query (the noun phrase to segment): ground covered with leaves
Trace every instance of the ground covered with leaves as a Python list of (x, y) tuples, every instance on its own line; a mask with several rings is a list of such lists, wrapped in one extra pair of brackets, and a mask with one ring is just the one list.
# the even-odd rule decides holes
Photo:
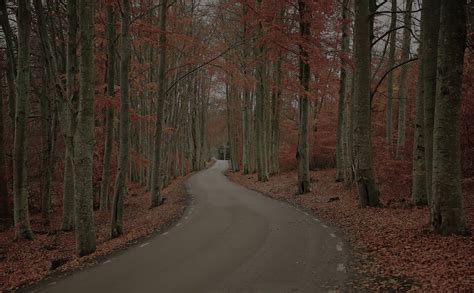
[[(40, 214), (31, 215), (31, 223), (36, 238), (32, 241), (14, 241), (14, 228), (9, 229), (0, 233), (0, 292), (12, 290), (24, 285), (35, 283), (53, 273), (62, 272), (87, 266), (96, 263), (98, 258), (112, 252), (126, 247), (138, 239), (154, 232), (166, 229), (181, 216), (186, 205), (187, 192), (184, 183), (185, 178), (178, 178), (162, 191), (166, 199), (164, 204), (156, 208), (149, 209), (150, 203), (149, 193), (142, 187), (130, 187), (128, 195), (125, 200), (124, 217), (124, 233), (120, 238), (110, 239), (110, 212), (95, 211), (95, 220), (97, 231), (97, 248), (96, 252), (88, 256), (80, 258), (76, 257), (74, 251), (74, 232), (65, 232), (60, 230), (60, 212), (55, 212), (51, 229), (45, 230), (41, 222)], [(56, 269), (51, 266), (60, 265)]]
[[(431, 232), (428, 223), (428, 209), (410, 206), (408, 198), (410, 185), (409, 178), (400, 177), (399, 181), (388, 180), (379, 183), (384, 208), (372, 208), (362, 209), (358, 208), (355, 187), (335, 182), (335, 171), (331, 169), (312, 172), (313, 192), (303, 195), (296, 195), (297, 187), (297, 174), (293, 171), (271, 177), (269, 181), (264, 183), (258, 182), (256, 175), (244, 175), (240, 173), (228, 173), (228, 177), (233, 181), (277, 199), (287, 201), (293, 205), (297, 205), (339, 227), (345, 234), (353, 249), (354, 262), (352, 270), (354, 277), (348, 286), (352, 290), (399, 291), (417, 291), (472, 292), (474, 288), (474, 236), (463, 237), (459, 236), (440, 236)], [(468, 223), (472, 230), (474, 222), (474, 179), (464, 179), (463, 184), (465, 209)]]

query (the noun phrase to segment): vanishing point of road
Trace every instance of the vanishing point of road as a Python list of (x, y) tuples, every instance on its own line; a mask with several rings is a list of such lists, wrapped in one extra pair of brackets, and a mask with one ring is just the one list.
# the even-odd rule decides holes
[(188, 192), (192, 196), (191, 203), (180, 220), (169, 230), (151, 237), (124, 252), (112, 256), (95, 266), (66, 276), (48, 280), (35, 288), (34, 292), (83, 293), (108, 292), (269, 292), (330, 292), (341, 289), (347, 277), (346, 266), (349, 254), (342, 240), (335, 231), (318, 219), (283, 202), (274, 200), (229, 181), (224, 174), (228, 167), (227, 161), (217, 161), (213, 167), (193, 175), (187, 182)]

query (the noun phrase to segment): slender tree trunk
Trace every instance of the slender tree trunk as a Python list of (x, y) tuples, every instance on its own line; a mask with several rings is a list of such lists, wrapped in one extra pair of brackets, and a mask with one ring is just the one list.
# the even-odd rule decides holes
[[(417, 81), (416, 104), (416, 113), (413, 145), (412, 168), (412, 181), (411, 200), (414, 205), (427, 205), (426, 182), (425, 155), (424, 132), (424, 96), (423, 98), (424, 85), (423, 81), (424, 77), (424, 63), (423, 59), (424, 57), (423, 46), (421, 43), (418, 49), (418, 74)], [(421, 19), (421, 39), (424, 40), (425, 23), (426, 11), (423, 9)]]
[(234, 118), (234, 97), (236, 89), (231, 86), (227, 85), (226, 87), (227, 89), (226, 93), (227, 99), (227, 128), (228, 138), (230, 150), (230, 155), (231, 167), (233, 172), (239, 172), (239, 164), (237, 156), (237, 151), (235, 131)]
[(279, 174), (279, 156), (280, 134), (280, 121), (281, 99), (281, 92), (282, 58), (280, 55), (274, 64), (274, 70), (275, 88), (272, 95), (272, 104), (271, 137), (271, 174)]
[(10, 116), (12, 123), (12, 132), (14, 135), (15, 129), (15, 108), (16, 92), (15, 79), (17, 74), (17, 70), (15, 62), (16, 58), (14, 52), (15, 52), (14, 45), (15, 41), (14, 39), (15, 37), (12, 31), (9, 21), (6, 0), (0, 0), (0, 21), (4, 35), (6, 47), (6, 64), (7, 68), (6, 73), (8, 88), (9, 104), (9, 108)]
[(9, 223), (10, 221), (9, 219), (10, 215), (8, 203), (8, 184), (6, 170), (5, 152), (4, 139), (5, 139), (4, 134), (4, 129), (3, 104), (3, 77), (0, 77), (0, 223)]
[[(387, 93), (386, 116), (386, 139), (389, 146), (392, 146), (393, 138), (392, 107), (393, 103), (393, 71), (389, 71), (387, 78)], [(394, 67), (395, 63), (396, 43), (396, 39), (397, 33), (396, 29), (397, 21), (397, 0), (392, 0), (391, 17), (390, 28), (389, 45), (389, 57), (387, 67), (389, 70)]]
[(345, 132), (344, 134), (346, 96), (347, 98), (348, 80), (347, 64), (346, 59), (349, 54), (349, 12), (350, 0), (344, 0), (342, 4), (342, 34), (340, 60), (341, 64), (341, 68), (339, 90), (338, 112), (337, 117), (336, 140), (336, 181), (338, 182), (346, 180), (345, 175), (346, 166), (348, 163), (345, 158), (344, 141)]
[[(252, 116), (251, 113), (251, 100), (250, 91), (246, 84), (243, 89), (242, 118), (243, 144), (242, 157), (242, 165), (244, 174), (249, 174), (251, 170), (250, 166), (251, 148), (251, 132), (250, 121)], [(243, 32), (243, 41), (242, 50), (244, 66), (243, 72), (244, 78), (247, 78), (248, 72), (249, 72), (247, 63), (249, 55), (249, 32), (248, 23), (246, 19), (248, 12), (248, 7), (246, 2), (242, 4), (243, 12), (244, 23)]]
[(41, 95), (40, 104), (41, 120), (43, 136), (43, 167), (41, 187), (42, 203), (42, 218), (44, 226), (49, 226), (51, 221), (51, 187), (52, 173), (54, 166), (54, 150), (56, 131), (56, 105), (55, 88), (50, 86), (55, 83), (57, 72), (56, 63), (53, 59), (53, 52), (44, 16), (45, 14), (41, 0), (35, 0), (34, 5), (36, 12), (38, 29), (43, 56), (44, 70), (44, 83)]
[[(299, 76), (300, 82), (305, 92), (300, 95), (299, 100), (299, 114), (298, 143), (296, 156), (298, 163), (298, 193), (301, 194), (307, 193), (311, 191), (311, 186), (309, 170), (309, 158), (308, 135), (309, 102), (307, 94), (309, 90), (310, 72), (310, 67), (308, 61), (308, 54), (305, 48), (306, 44), (300, 44), (299, 69)], [(310, 25), (307, 19), (309, 11), (306, 6), (305, 0), (298, 0), (299, 7), (300, 19), (300, 34), (303, 40), (307, 41), (310, 37)]]
[(151, 207), (159, 206), (162, 202), (161, 188), (162, 188), (161, 160), (162, 138), (163, 113), (164, 103), (166, 96), (165, 80), (166, 60), (166, 32), (167, 0), (161, 0), (160, 5), (160, 29), (159, 44), (160, 48), (159, 57), (158, 84), (158, 100), (156, 110), (156, 125), (154, 143), (155, 148), (154, 153), (152, 173), (151, 184)]
[(17, 90), (15, 120), (15, 130), (14, 141), (13, 159), (14, 200), (14, 219), (16, 235), (16, 239), (33, 239), (33, 234), (30, 226), (28, 206), (27, 174), (26, 163), (26, 149), (27, 145), (26, 138), (27, 117), (30, 81), (30, 42), (31, 20), (31, 9), (29, 0), (19, 0), (18, 5), (18, 61)]
[[(409, 64), (404, 64), (401, 69), (400, 80), (399, 92), (398, 99), (399, 97), (398, 118), (398, 134), (397, 138), (396, 159), (403, 159), (404, 157), (406, 134), (405, 135), (406, 127), (406, 102), (408, 89), (407, 84)], [(404, 20), (403, 40), (401, 62), (406, 62), (410, 59), (411, 36), (411, 26), (412, 22), (411, 13), (405, 13)], [(405, 11), (412, 11), (412, 0), (406, 0), (406, 6)]]
[(130, 0), (122, 0), (122, 28), (121, 32), (122, 40), (120, 74), (120, 83), (121, 97), (120, 101), (121, 105), (120, 110), (120, 139), (118, 163), (114, 194), (111, 229), (111, 237), (114, 238), (120, 236), (123, 232), (123, 203), (126, 192), (126, 187), (125, 182), (127, 175), (128, 167), (130, 122), (129, 117), (129, 71), (131, 55), (131, 50), (129, 29), (131, 13), (130, 12)]
[(463, 72), (464, 52), (466, 44), (466, 2), (462, 0), (442, 0), (441, 5), (439, 38), (438, 49), (437, 86), (435, 108), (435, 115), (433, 139), (433, 202), (431, 212), (431, 225), (436, 232), (444, 235), (455, 234), (467, 235), (469, 231), (467, 226), (464, 212), (460, 178), (461, 174), (460, 159), (460, 116)]
[(354, 80), (355, 84), (353, 103), (353, 138), (354, 158), (355, 172), (358, 189), (359, 202), (361, 207), (376, 206), (380, 206), (379, 196), (379, 192), (374, 179), (373, 171), (372, 152), (371, 137), (370, 133), (371, 129), (370, 85), (370, 43), (370, 33), (369, 0), (357, 0), (355, 3), (355, 40), (354, 44), (355, 56), (355, 75)]
[(80, 257), (94, 252), (96, 248), (95, 229), (93, 214), (93, 193), (92, 178), (93, 172), (92, 168), (93, 160), (94, 130), (94, 123), (93, 102), (95, 86), (94, 81), (95, 74), (94, 61), (94, 0), (80, 0), (79, 10), (80, 28), (80, 91), (79, 110), (77, 118), (77, 125), (74, 136), (74, 156), (73, 156), (75, 196), (75, 223), (76, 245), (76, 252)]
[[(255, 110), (256, 138), (257, 141), (256, 152), (258, 180), (264, 182), (268, 181), (268, 174), (264, 147), (265, 149), (265, 128), (264, 109), (265, 111), (264, 102), (265, 99), (264, 80), (265, 71), (263, 58), (264, 54), (264, 45), (260, 43), (261, 44), (256, 44), (255, 53), (256, 57), (259, 61), (256, 67), (256, 106)], [(263, 31), (263, 27), (261, 21), (259, 21), (256, 27), (256, 36), (261, 38)], [(261, 0), (257, 0), (257, 5), (260, 9), (261, 4)]]
[(439, 26), (440, 18), (440, 0), (433, 0), (423, 2), (423, 9), (426, 13), (425, 14), (426, 27), (423, 43), (423, 52), (424, 56), (423, 61), (424, 71), (423, 69), (424, 89), (424, 133), (425, 145), (426, 177), (428, 204), (431, 205), (432, 187), (432, 174), (433, 166), (432, 162), (433, 158), (433, 133), (436, 90), (436, 76)]
[(62, 226), (62, 230), (69, 231), (74, 228), (74, 205), (75, 197), (74, 174), (73, 160), (74, 152), (74, 145), (73, 138), (76, 127), (76, 123), (78, 103), (77, 84), (76, 76), (78, 72), (77, 63), (77, 47), (78, 25), (77, 4), (77, 0), (68, 0), (68, 24), (66, 74), (66, 103), (62, 103), (62, 124), (65, 125), (64, 133), (65, 145), (65, 163), (63, 187), (63, 203)]
[[(114, 111), (112, 106), (108, 106), (106, 110), (105, 140), (103, 163), (101, 187), (100, 188), (100, 203), (99, 205), (101, 210), (106, 210), (109, 206), (109, 192), (110, 170), (110, 163), (113, 145), (113, 123)], [(107, 9), (107, 32), (106, 30), (107, 38), (107, 96), (114, 98), (115, 74), (115, 29), (114, 25), (115, 21), (113, 6), (108, 4)]]

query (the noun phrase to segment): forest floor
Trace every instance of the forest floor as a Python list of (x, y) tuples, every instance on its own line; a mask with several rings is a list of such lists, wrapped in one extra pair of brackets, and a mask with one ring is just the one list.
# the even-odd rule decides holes
[[(9, 229), (0, 233), (0, 292), (14, 290), (19, 287), (37, 282), (52, 274), (64, 272), (89, 266), (96, 263), (101, 257), (126, 247), (136, 242), (142, 237), (167, 228), (183, 214), (186, 204), (187, 194), (184, 182), (186, 178), (177, 178), (167, 187), (163, 191), (163, 195), (166, 199), (163, 205), (149, 210), (150, 201), (149, 194), (142, 186), (130, 186), (128, 195), (125, 200), (124, 217), (124, 233), (120, 238), (110, 239), (110, 212), (95, 211), (95, 218), (97, 241), (97, 251), (90, 255), (82, 258), (75, 257), (74, 244), (74, 232), (65, 232), (60, 230), (61, 218), (61, 211), (54, 212), (52, 228), (48, 231), (42, 226), (40, 213), (31, 215), (31, 224), (36, 238), (32, 241), (14, 241), (14, 228)], [(55, 269), (51, 268), (53, 259), (66, 263)]]
[[(283, 173), (272, 177), (265, 183), (258, 182), (256, 175), (227, 172), (228, 177), (233, 181), (271, 197), (296, 205), (341, 228), (352, 245), (354, 260), (353, 269), (354, 277), (349, 286), (356, 290), (385, 291), (466, 291), (474, 290), (474, 236), (465, 237), (455, 236), (442, 237), (431, 232), (428, 223), (428, 208), (411, 207), (406, 196), (409, 185), (409, 179), (392, 180), (385, 180), (379, 183), (384, 208), (359, 209), (354, 187), (335, 182), (335, 169), (312, 172), (313, 192), (303, 195), (296, 195), (297, 187), (297, 175), (295, 171)], [(464, 201), (468, 224), (474, 229), (474, 179), (463, 180)]]

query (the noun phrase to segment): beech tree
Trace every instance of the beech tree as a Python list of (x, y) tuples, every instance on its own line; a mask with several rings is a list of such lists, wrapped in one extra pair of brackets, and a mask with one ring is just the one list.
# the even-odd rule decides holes
[(16, 238), (21, 239), (33, 239), (33, 234), (30, 226), (29, 217), (27, 180), (26, 159), (26, 139), (27, 115), (30, 81), (30, 42), (31, 20), (31, 8), (29, 0), (19, 0), (18, 5), (18, 71), (16, 84), (17, 84), (15, 115), (14, 155), (13, 164), (14, 171), (13, 175), (14, 185), (14, 221), (16, 234)]
[(129, 30), (131, 14), (130, 9), (130, 0), (123, 0), (121, 4), (122, 11), (121, 48), (120, 77), (120, 139), (118, 163), (113, 202), (112, 213), (111, 234), (112, 238), (117, 237), (123, 233), (123, 214), (124, 198), (126, 191), (125, 181), (129, 166), (128, 158), (129, 156), (129, 134), (130, 130), (129, 119), (129, 72), (131, 53), (130, 37)]
[[(394, 67), (395, 63), (395, 58), (397, 38), (397, 0), (391, 0), (391, 18), (389, 30), (390, 30), (389, 39), (389, 51), (388, 64), (387, 66), (389, 69)], [(393, 127), (392, 123), (393, 89), (393, 71), (389, 71), (387, 78), (387, 93), (386, 116), (386, 135), (387, 143), (391, 146), (393, 142)]]
[(353, 120), (353, 133), (354, 165), (360, 207), (375, 206), (380, 206), (379, 193), (374, 177), (373, 168), (371, 133), (370, 82), (370, 43), (371, 45), (369, 30), (370, 25), (369, 4), (369, 0), (355, 1), (354, 47), (355, 65), (354, 74)]
[[(405, 138), (406, 124), (406, 103), (408, 91), (407, 87), (408, 75), (409, 64), (404, 64), (401, 68), (400, 79), (400, 83), (398, 97), (399, 104), (398, 105), (398, 126), (397, 139), (396, 158), (400, 159), (404, 157)], [(404, 23), (403, 38), (402, 51), (401, 62), (404, 63), (408, 61), (410, 57), (411, 38), (412, 20), (411, 13), (413, 0), (407, 0), (406, 3), (405, 11), (407, 11), (404, 15)]]
[(431, 225), (436, 232), (443, 234), (458, 234), (465, 235), (469, 233), (464, 213), (460, 179), (460, 137), (459, 133), (461, 100), (461, 92), (464, 58), (464, 53), (466, 41), (466, 3), (462, 0), (453, 1), (441, 0), (439, 37), (438, 42), (438, 48), (435, 109), (433, 136), (433, 154), (432, 193)]
[[(425, 58), (423, 50), (423, 45), (421, 42), (418, 48), (418, 71), (416, 93), (416, 104), (415, 106), (416, 110), (415, 125), (413, 143), (412, 172), (412, 182), (411, 199), (413, 204), (418, 205), (427, 205), (426, 182), (426, 170), (425, 153), (424, 130), (424, 63), (423, 59)], [(423, 10), (421, 16), (421, 40), (425, 40), (424, 33), (426, 29), (426, 10)]]
[(166, 50), (167, 40), (166, 36), (167, 20), (167, 0), (160, 0), (160, 16), (159, 25), (160, 29), (159, 38), (159, 46), (160, 50), (159, 55), (158, 84), (158, 100), (156, 104), (156, 119), (154, 143), (153, 164), (151, 175), (151, 206), (154, 207), (159, 206), (162, 202), (161, 187), (162, 189), (162, 164), (161, 153), (163, 141), (162, 140), (163, 110), (166, 93), (165, 83), (166, 81), (165, 77), (166, 63)]
[(94, 252), (96, 248), (95, 228), (93, 216), (93, 197), (92, 174), (92, 168), (94, 136), (94, 124), (93, 101), (95, 88), (94, 83), (94, 48), (93, 44), (94, 36), (94, 1), (90, 0), (80, 0), (79, 4), (80, 44), (80, 66), (79, 70), (80, 78), (79, 109), (77, 117), (77, 123), (74, 135), (74, 154), (73, 154), (75, 198), (75, 204), (74, 208), (75, 218), (76, 252), (80, 257)]
[[(308, 136), (308, 128), (309, 102), (307, 94), (309, 89), (310, 75), (310, 66), (308, 63), (308, 54), (305, 47), (306, 44), (300, 44), (299, 69), (299, 78), (304, 92), (299, 97), (299, 125), (297, 154), (296, 155), (298, 162), (298, 191), (300, 195), (311, 191), (311, 186), (309, 170), (309, 159)], [(308, 23), (309, 13), (305, 0), (299, 0), (298, 5), (300, 16), (300, 34), (303, 40), (307, 41), (311, 34), (310, 29), (310, 24)]]
[[(100, 192), (100, 210), (106, 210), (109, 206), (109, 192), (110, 170), (110, 163), (112, 152), (113, 144), (114, 116), (114, 109), (110, 105), (106, 110), (105, 135), (104, 152), (101, 187)], [(106, 73), (107, 87), (107, 97), (114, 97), (115, 75), (115, 26), (114, 28), (115, 22), (114, 7), (109, 4), (106, 9), (107, 17), (107, 28), (106, 32), (107, 44), (107, 69)]]

